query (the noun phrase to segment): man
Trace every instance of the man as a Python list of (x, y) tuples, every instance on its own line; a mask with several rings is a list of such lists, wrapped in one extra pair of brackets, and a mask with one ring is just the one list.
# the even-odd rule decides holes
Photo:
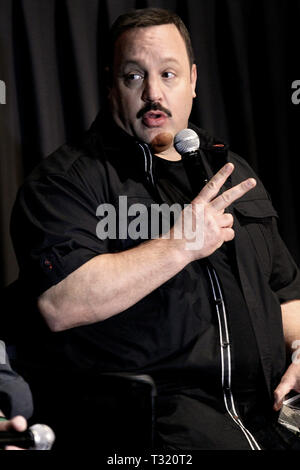
[[(26, 382), (11, 369), (4, 342), (0, 340), (0, 447), (1, 445), (1, 431), (9, 431), (13, 430), (21, 432), (26, 430), (27, 426), (26, 418), (30, 418), (33, 411), (32, 397), (31, 396), (30, 390)], [(17, 450), (17, 448), (13, 446), (7, 446), (6, 450)]]
[[(293, 389), (300, 392), (300, 365), (295, 361), (286, 368), (284, 337), (290, 347), (299, 337), (299, 272), (278, 234), (275, 211), (263, 186), (246, 162), (228, 150), (226, 145), (191, 125), (200, 137), (199, 161), (189, 169), (175, 149), (172, 138), (187, 126), (195, 93), (197, 73), (189, 36), (184, 25), (176, 15), (163, 10), (145, 9), (120, 17), (112, 28), (109, 103), (111, 116), (98, 117), (83, 141), (75, 146), (64, 146), (43, 162), (28, 179), (19, 193), (12, 220), (12, 233), (20, 268), (20, 282), (29, 301), (38, 305), (26, 319), (28, 334), (21, 350), (24, 369), (32, 387), (38, 411), (53, 428), (67, 415), (89, 427), (95, 420), (94, 432), (100, 432), (101, 424), (97, 383), (102, 372), (125, 372), (150, 374), (157, 386), (156, 419), (157, 445), (167, 449), (247, 449), (296, 447), (298, 441), (293, 434), (276, 424), (277, 415), (272, 408), (274, 390), (276, 411), (280, 408), (284, 396)], [(135, 204), (143, 204), (151, 220), (153, 205), (179, 203), (184, 209), (167, 232), (154, 237), (136, 236), (138, 222), (133, 219)], [(112, 206), (114, 211), (105, 235), (103, 218)], [(199, 189), (192, 188), (189, 174), (199, 172)], [(206, 186), (201, 176), (203, 169), (209, 182)]]

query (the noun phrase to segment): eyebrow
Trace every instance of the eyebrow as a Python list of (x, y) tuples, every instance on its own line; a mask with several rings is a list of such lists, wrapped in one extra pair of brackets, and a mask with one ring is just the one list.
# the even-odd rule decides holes
[[(167, 64), (165, 65), (172, 63), (178, 65), (180, 65), (179, 61), (176, 59), (172, 57), (167, 57), (161, 60), (162, 65)], [(124, 68), (130, 66), (135, 66), (142, 67), (142, 65), (139, 61), (133, 60), (129, 60), (123, 63), (122, 68)]]

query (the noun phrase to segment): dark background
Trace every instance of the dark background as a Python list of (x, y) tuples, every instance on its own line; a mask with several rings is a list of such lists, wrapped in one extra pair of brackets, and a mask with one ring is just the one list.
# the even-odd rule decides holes
[(298, 263), (300, 262), (298, 206), (299, 174), (297, 167), (300, 106), (292, 104), (292, 82), (300, 79), (299, 60), (299, 32), (300, 0), (170, 0), (160, 1), (92, 0), (0, 0), (0, 79), (5, 81), (7, 89), (6, 104), (0, 105), (0, 285), (6, 285), (17, 277), (18, 271), (9, 235), (9, 219), (16, 192), (24, 178), (36, 164), (63, 143), (89, 127), (102, 104), (104, 95), (103, 71), (108, 28), (118, 15), (130, 9), (157, 6), (176, 11), (183, 19), (191, 32), (198, 68), (197, 99), (194, 104), (193, 122), (229, 142), (233, 150), (246, 158), (262, 178), (281, 217), (280, 228), (283, 237)]

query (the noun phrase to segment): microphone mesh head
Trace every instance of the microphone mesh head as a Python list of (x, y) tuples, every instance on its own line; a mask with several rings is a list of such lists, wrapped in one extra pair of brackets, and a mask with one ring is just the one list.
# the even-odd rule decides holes
[(32, 426), (28, 429), (33, 433), (34, 445), (33, 450), (50, 450), (53, 444), (55, 439), (55, 435), (53, 431), (49, 426), (42, 424), (36, 424)]
[(177, 133), (174, 138), (174, 146), (177, 152), (181, 155), (183, 155), (190, 152), (194, 152), (198, 150), (200, 146), (200, 141), (199, 137), (196, 132), (191, 129), (186, 128)]

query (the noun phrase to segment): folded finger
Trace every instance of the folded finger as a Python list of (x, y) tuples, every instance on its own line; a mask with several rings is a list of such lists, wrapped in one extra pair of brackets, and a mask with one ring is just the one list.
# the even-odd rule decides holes
[(232, 215), (230, 214), (226, 214), (220, 214), (218, 218), (218, 222), (220, 227), (227, 228), (231, 228), (233, 225), (234, 219)]
[(225, 228), (223, 229), (224, 233), (224, 242), (228, 242), (233, 240), (235, 236), (235, 233), (233, 229), (231, 228)]

